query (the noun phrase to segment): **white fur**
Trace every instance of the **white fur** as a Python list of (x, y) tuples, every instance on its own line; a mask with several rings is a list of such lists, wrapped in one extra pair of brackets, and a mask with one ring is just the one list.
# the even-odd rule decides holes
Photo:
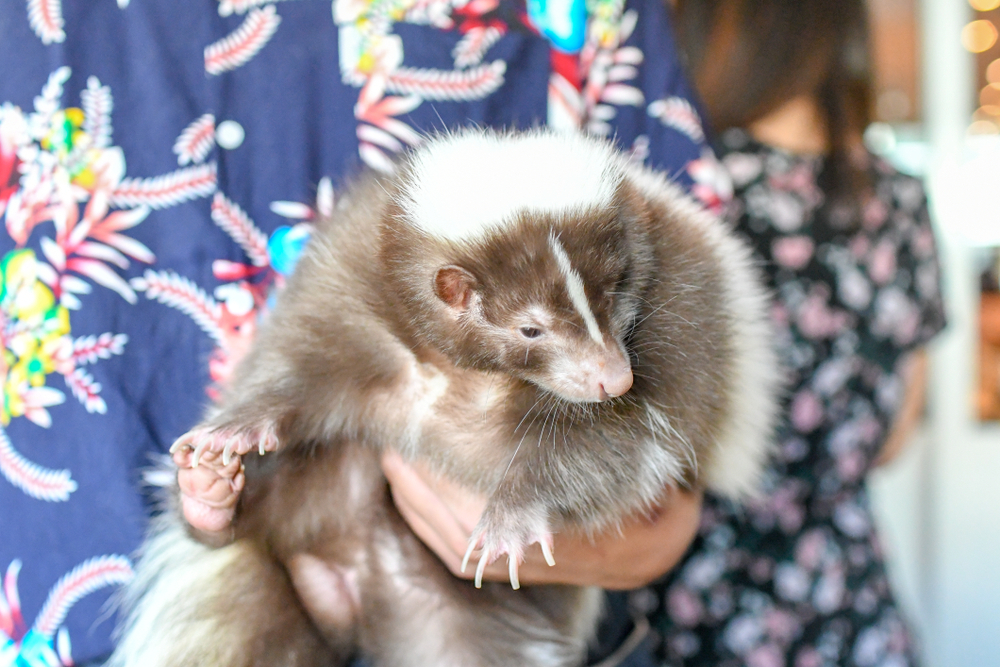
[(603, 337), (589, 304), (582, 279), (572, 266), (570, 259), (558, 238), (553, 233), (549, 238), (549, 244), (556, 258), (560, 271), (566, 282), (567, 291), (574, 306), (585, 322), (590, 337), (600, 345), (604, 345)]
[(773, 346), (774, 336), (769, 317), (769, 296), (762, 286), (760, 273), (753, 266), (754, 261), (749, 247), (734, 237), (721, 220), (705, 211), (662, 176), (638, 166), (626, 165), (629, 179), (651, 199), (666, 202), (680, 214), (680, 219), (691, 221), (703, 234), (715, 254), (716, 261), (723, 267), (725, 310), (733, 315), (733, 326), (730, 332), (734, 366), (729, 380), (728, 413), (713, 455), (700, 476), (711, 491), (736, 499), (744, 499), (755, 494), (772, 446), (778, 407), (777, 397), (782, 383), (781, 368)]
[(604, 610), (604, 603), (605, 597), (603, 589), (593, 586), (584, 587), (583, 600), (574, 619), (573, 627), (571, 632), (572, 636), (579, 638), (585, 645), (593, 641), (597, 633), (598, 622)]
[(128, 613), (121, 625), (119, 643), (105, 667), (212, 667), (236, 663), (228, 649), (239, 646), (240, 638), (233, 636), (233, 628), (220, 628), (202, 614), (209, 594), (223, 584), (228, 568), (239, 568), (244, 546), (239, 542), (213, 551), (190, 538), (172, 512), (166, 512), (154, 521), (153, 533), (144, 545), (134, 579), (123, 589), (122, 602)]
[(558, 135), (539, 131), (510, 136), (479, 130), (467, 130), (430, 141), (412, 156), (412, 175), (398, 201), (411, 222), (432, 236), (457, 241), (472, 240), (507, 222), (518, 212), (567, 212), (611, 204), (620, 176), (616, 177), (614, 153), (606, 142), (569, 135)]
[(406, 401), (412, 405), (404, 437), (404, 442), (399, 444), (405, 449), (416, 450), (420, 443), (424, 420), (432, 414), (432, 409), (435, 404), (447, 391), (449, 384), (448, 378), (436, 368), (430, 364), (422, 364), (413, 359), (411, 371), (412, 375), (407, 392), (408, 396)]
[(642, 468), (649, 470), (656, 470), (665, 476), (656, 478), (653, 485), (648, 489), (652, 496), (646, 495), (655, 500), (662, 492), (662, 488), (676, 480), (683, 478), (686, 466), (694, 467), (696, 474), (698, 462), (693, 446), (673, 425), (668, 417), (659, 409), (648, 403), (644, 405), (647, 423), (654, 434), (661, 432), (667, 441), (681, 443), (683, 450), (679, 452), (668, 452), (661, 446), (646, 448), (646, 455), (647, 461)]

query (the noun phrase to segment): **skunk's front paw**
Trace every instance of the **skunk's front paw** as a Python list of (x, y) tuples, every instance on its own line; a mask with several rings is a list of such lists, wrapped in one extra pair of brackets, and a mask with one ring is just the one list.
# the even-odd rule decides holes
[(510, 582), (514, 590), (519, 589), (518, 567), (524, 559), (525, 550), (533, 543), (538, 543), (548, 565), (553, 566), (555, 562), (552, 555), (553, 539), (545, 513), (540, 511), (517, 514), (493, 509), (489, 506), (472, 534), (462, 565), (462, 572), (466, 570), (470, 559), (476, 550), (480, 550), (475, 579), (476, 588), (481, 588), (483, 573), (488, 565), (503, 555), (507, 554)]

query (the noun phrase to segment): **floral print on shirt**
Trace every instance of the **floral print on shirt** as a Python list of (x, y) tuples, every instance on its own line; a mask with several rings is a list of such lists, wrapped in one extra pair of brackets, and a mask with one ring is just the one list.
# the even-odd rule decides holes
[(662, 637), (661, 658), (669, 664), (761, 667), (904, 666), (916, 664), (914, 643), (891, 595), (864, 479), (882, 445), (905, 392), (899, 365), (907, 352), (925, 343), (945, 325), (936, 252), (924, 191), (919, 181), (901, 174), (874, 157), (867, 158), (872, 190), (859, 206), (838, 203), (824, 196), (824, 159), (793, 155), (755, 143), (739, 131), (724, 134), (719, 156), (733, 179), (736, 194), (728, 215), (757, 251), (775, 296), (773, 311), (778, 347), (790, 376), (776, 454), (766, 477), (764, 496), (742, 509), (708, 496), (699, 535), (686, 558), (664, 582), (633, 596), (633, 601), (653, 616)]

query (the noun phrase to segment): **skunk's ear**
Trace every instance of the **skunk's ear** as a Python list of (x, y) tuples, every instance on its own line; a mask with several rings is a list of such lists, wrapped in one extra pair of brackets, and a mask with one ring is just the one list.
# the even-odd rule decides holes
[(460, 311), (464, 311), (470, 306), (474, 290), (477, 284), (475, 277), (468, 271), (456, 265), (451, 265), (440, 268), (437, 272), (434, 280), (435, 295), (451, 308)]

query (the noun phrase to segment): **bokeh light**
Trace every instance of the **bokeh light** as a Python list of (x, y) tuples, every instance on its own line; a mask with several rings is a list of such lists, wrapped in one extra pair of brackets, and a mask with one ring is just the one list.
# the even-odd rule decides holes
[(981, 106), (1000, 105), (1000, 88), (992, 85), (988, 85), (983, 88), (980, 93), (979, 99)]
[(897, 140), (895, 131), (890, 123), (880, 122), (874, 122), (867, 127), (864, 133), (863, 138), (865, 145), (873, 152), (880, 155), (887, 155), (893, 152), (897, 145)]
[(999, 7), (1000, 7), (1000, 0), (969, 0), (970, 5), (976, 10), (980, 12), (984, 12), (991, 11)]
[(1000, 59), (997, 59), (989, 64), (986, 70), (986, 75), (988, 82), (996, 84), (1000, 84)]
[(1000, 134), (1000, 126), (995, 122), (987, 120), (977, 120), (970, 124), (967, 130), (968, 134), (979, 135), (993, 135)]
[(961, 35), (961, 40), (964, 47), (969, 51), (975, 53), (981, 53), (991, 48), (997, 41), (998, 33), (996, 28), (991, 21), (985, 20), (978, 20), (968, 23), (963, 29)]

